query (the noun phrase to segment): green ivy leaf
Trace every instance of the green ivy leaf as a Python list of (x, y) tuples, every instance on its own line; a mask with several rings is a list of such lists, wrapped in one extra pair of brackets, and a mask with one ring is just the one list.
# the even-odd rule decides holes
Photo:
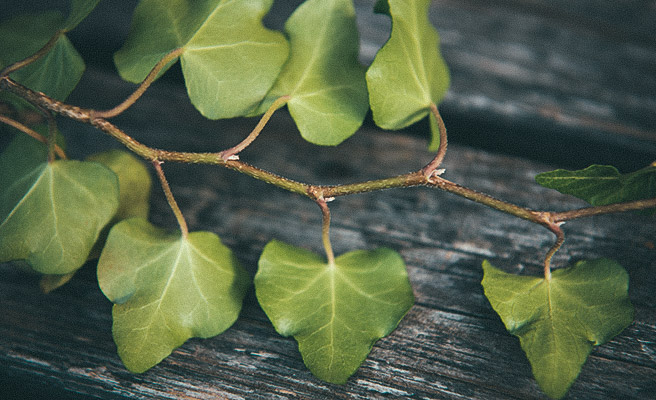
[(572, 195), (586, 201), (595, 206), (652, 198), (656, 197), (656, 166), (650, 166), (628, 174), (621, 174), (614, 166), (592, 165), (582, 170), (572, 171), (561, 169), (538, 174), (536, 178), (537, 183), (545, 187), (557, 190), (562, 193)]
[(149, 214), (150, 204), (150, 196), (152, 184), (152, 180), (148, 170), (142, 161), (137, 158), (131, 153), (122, 150), (114, 149), (87, 157), (87, 160), (97, 162), (107, 167), (117, 175), (119, 184), (119, 192), (120, 196), (119, 207), (113, 219), (115, 222), (125, 219), (136, 217), (147, 218)]
[(208, 232), (192, 232), (186, 238), (177, 233), (169, 234), (153, 226), (144, 219), (132, 218), (118, 223), (111, 230), (98, 264), (98, 281), (103, 292), (113, 303), (113, 334), (121, 359), (129, 370), (137, 373), (145, 371), (158, 363), (191, 337), (207, 338), (220, 334), (232, 325), (238, 316), (248, 283), (247, 275), (229, 249), (223, 245), (215, 234)]
[[(417, 1), (390, 0), (385, 4), (379, 3), (375, 9), (379, 11), (387, 11), (392, 19), (392, 31), (389, 39), (378, 52), (366, 74), (366, 78), (373, 117), (376, 124), (385, 129), (400, 129), (418, 121), (430, 113), (430, 104), (439, 104), (448, 89), (450, 79), (447, 67), (439, 52), (439, 35), (428, 19), (429, 0)], [(438, 129), (432, 129), (433, 137), (430, 147), (435, 149), (439, 146)]]
[[(47, 163), (24, 151), (25, 146), (11, 145), (0, 157), (0, 262), (25, 259), (35, 270), (48, 274), (67, 274), (82, 266), (101, 230), (113, 216), (118, 206), (118, 183), (115, 175), (105, 167), (97, 163), (62, 160)], [(41, 144), (29, 137), (32, 142), (27, 147)], [(26, 140), (20, 135), (18, 141)]]
[(87, 17), (92, 10), (96, 7), (100, 0), (71, 0), (71, 10), (68, 17), (62, 26), (62, 30), (69, 31), (73, 29)]
[[(62, 32), (54, 47), (40, 59), (29, 65), (11, 74), (12, 78), (33, 90), (43, 92), (49, 96), (59, 100), (65, 100), (78, 83), (85, 69), (84, 62), (67, 37)], [(13, 18), (0, 24), (0, 69), (34, 54), (50, 40), (66, 24), (61, 13), (53, 11), (35, 15), (24, 15)], [(16, 106), (24, 106), (19, 101)]]
[(143, 80), (159, 60), (174, 49), (183, 48), (180, 60), (189, 96), (193, 104), (204, 116), (214, 119), (241, 116), (254, 111), (273, 84), (288, 56), (288, 43), (282, 34), (265, 28), (260, 21), (272, 5), (272, 0), (233, 1), (225, 0), (200, 0), (192, 2), (180, 0), (141, 0), (135, 11), (130, 34), (123, 48), (116, 53), (114, 59), (121, 76), (128, 81), (139, 82)]
[(306, 250), (273, 240), (264, 249), (259, 261), (259, 268), (254, 281), (258, 301), (278, 332), (284, 336), (293, 335), (299, 344), (299, 349), (308, 368), (319, 378), (332, 383), (344, 383), (358, 368), (367, 356), (376, 341), (393, 331), (415, 301), (403, 260), (396, 252), (388, 249), (349, 252), (337, 258), (334, 265), (330, 265), (319, 256)]
[(562, 398), (577, 377), (593, 346), (602, 345), (618, 334), (632, 322), (634, 312), (628, 296), (628, 273), (618, 264), (608, 258), (590, 261), (582, 261), (569, 268), (554, 270), (550, 281), (540, 278), (509, 274), (495, 268), (487, 261), (483, 261), (484, 277), (482, 283), (486, 296), (510, 333), (519, 337), (521, 346), (526, 354), (537, 382), (547, 395), (553, 398)]
[(264, 113), (277, 98), (288, 95), (292, 98), (286, 104), (301, 134), (307, 141), (322, 145), (336, 145), (354, 134), (361, 125), (369, 108), (365, 77), (365, 69), (358, 63), (358, 33), (352, 0), (308, 0), (295, 11), (284, 25), (291, 44), (291, 55), (274, 86), (257, 112)]

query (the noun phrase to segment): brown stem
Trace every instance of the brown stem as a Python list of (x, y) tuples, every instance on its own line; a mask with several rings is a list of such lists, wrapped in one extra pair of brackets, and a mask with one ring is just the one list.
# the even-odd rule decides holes
[(182, 54), (185, 48), (177, 48), (167, 54), (159, 61), (156, 64), (144, 80), (140, 84), (134, 92), (123, 101), (123, 102), (111, 109), (102, 111), (93, 111), (93, 116), (107, 119), (120, 114), (130, 107), (138, 100), (154, 81), (163, 68), (170, 62)]
[(161, 166), (162, 162), (157, 160), (153, 160), (152, 163), (156, 171), (168, 203), (172, 210), (176, 218), (179, 225), (181, 231), (182, 237), (186, 239), (188, 236), (188, 227), (183, 215), (173, 195), (167, 180), (164, 174), (163, 170)]
[(92, 111), (68, 105), (52, 99), (42, 93), (37, 93), (19, 84), (7, 77), (0, 77), (0, 90), (9, 90), (38, 107), (41, 107), (75, 120), (92, 125), (119, 141), (132, 151), (146, 159), (151, 160), (209, 164), (224, 166), (292, 192), (304, 195), (314, 199), (325, 198), (375, 191), (385, 189), (424, 185), (441, 189), (495, 209), (544, 226), (551, 230), (550, 225), (556, 223), (572, 219), (601, 214), (656, 207), (656, 199), (651, 199), (606, 206), (593, 207), (565, 212), (540, 212), (516, 205), (446, 180), (435, 174), (429, 177), (425, 175), (426, 168), (415, 172), (388, 178), (350, 184), (329, 186), (313, 185), (294, 181), (236, 160), (224, 160), (221, 153), (201, 153), (166, 151), (152, 148), (140, 143), (106, 120), (95, 116)]
[[(45, 144), (49, 143), (47, 138), (35, 131), (17, 121), (14, 120), (0, 114), (0, 122), (9, 125), (37, 140)], [(54, 146), (54, 150), (57, 155), (60, 159), (68, 159), (65, 153), (61, 147), (55, 144)]]
[(52, 49), (63, 32), (63, 31), (58, 30), (50, 39), (45, 45), (32, 55), (24, 59), (9, 65), (0, 71), (0, 77), (6, 77), (10, 74), (36, 61), (42, 57), (46, 54)]
[(322, 213), (322, 240), (323, 244), (326, 254), (327, 258), (327, 262), (329, 266), (335, 266), (335, 258), (334, 254), (330, 240), (330, 225), (331, 217), (329, 208), (326, 201), (323, 197), (316, 200), (316, 204), (317, 203), (321, 209)]
[(544, 276), (547, 281), (551, 281), (551, 260), (554, 255), (560, 248), (564, 242), (565, 238), (564, 233), (560, 227), (560, 223), (552, 223), (547, 226), (552, 232), (556, 236), (556, 240), (545, 256), (544, 265)]
[(237, 145), (221, 152), (221, 158), (225, 161), (238, 159), (237, 155), (252, 143), (259, 135), (275, 111), (289, 101), (290, 96), (282, 96), (274, 101), (262, 117), (257, 125), (245, 139)]
[(48, 161), (52, 163), (55, 159), (55, 155), (56, 153), (55, 148), (57, 140), (57, 128), (56, 121), (52, 113), (48, 110), (44, 110), (44, 113), (48, 122), (48, 132), (49, 134), (47, 142), (48, 152)]
[(552, 212), (551, 215), (554, 222), (562, 222), (575, 219), (605, 214), (647, 209), (652, 208), (656, 208), (656, 198), (652, 198), (650, 199), (646, 199), (600, 206), (596, 206), (561, 212)]
[(447, 134), (445, 125), (443, 120), (435, 104), (431, 102), (430, 108), (433, 115), (436, 119), (438, 124), (439, 134), (439, 146), (436, 154), (432, 161), (423, 168), (422, 171), (423, 175), (427, 178), (430, 178), (441, 164), (446, 154), (447, 146)]

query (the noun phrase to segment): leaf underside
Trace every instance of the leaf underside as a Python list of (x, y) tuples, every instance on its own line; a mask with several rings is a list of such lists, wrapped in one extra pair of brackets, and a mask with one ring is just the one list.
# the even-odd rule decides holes
[(388, 249), (349, 252), (337, 258), (334, 266), (328, 265), (324, 259), (314, 253), (273, 240), (265, 247), (259, 262), (259, 268), (254, 281), (258, 301), (278, 332), (284, 336), (292, 335), (297, 340), (304, 362), (314, 375), (323, 380), (334, 383), (344, 383), (353, 374), (368, 355), (374, 343), (391, 332), (411, 307), (414, 299), (403, 260), (396, 252)]
[(482, 283), (486, 296), (510, 333), (518, 337), (522, 348), (532, 367), (533, 374), (543, 391), (552, 398), (562, 398), (575, 380), (593, 347), (606, 343), (628, 326), (632, 322), (634, 312), (628, 296), (628, 273), (613, 260), (599, 259), (591, 261), (582, 261), (569, 268), (554, 270), (550, 282), (542, 278), (515, 275), (504, 272), (494, 267), (487, 261), (483, 262), (484, 276)]
[(140, 373), (157, 364), (191, 337), (207, 338), (220, 334), (233, 324), (239, 313), (248, 283), (247, 275), (228, 248), (223, 245), (215, 234), (208, 232), (192, 232), (185, 238), (178, 233), (166, 233), (140, 218), (132, 218), (118, 223), (112, 228), (98, 263), (98, 281), (103, 292), (113, 303), (113, 334), (121, 359), (130, 371)]

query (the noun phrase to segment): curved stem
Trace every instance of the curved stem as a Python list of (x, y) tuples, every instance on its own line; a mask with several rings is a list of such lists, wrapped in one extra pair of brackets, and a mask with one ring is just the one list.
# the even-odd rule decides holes
[(186, 239), (188, 236), (188, 227), (183, 215), (173, 195), (169, 185), (165, 177), (163, 170), (161, 166), (162, 162), (157, 160), (153, 160), (152, 163), (156, 171), (168, 203), (172, 210), (176, 218), (181, 231), (182, 237)]
[(36, 61), (42, 57), (46, 54), (52, 49), (63, 32), (64, 31), (58, 30), (50, 39), (45, 45), (32, 55), (24, 59), (9, 65), (0, 71), (0, 77), (6, 77), (10, 74)]
[(560, 248), (564, 242), (565, 238), (564, 233), (560, 227), (560, 223), (553, 223), (548, 225), (548, 227), (556, 237), (556, 241), (555, 242), (546, 254), (544, 262), (544, 276), (547, 281), (551, 281), (551, 260), (553, 256)]
[(329, 266), (335, 266), (335, 258), (334, 254), (330, 240), (330, 221), (331, 219), (329, 207), (327, 205), (327, 201), (323, 197), (316, 200), (316, 204), (317, 203), (321, 209), (322, 213), (322, 240), (324, 248), (326, 253), (327, 259)]
[(170, 62), (182, 54), (184, 48), (177, 48), (167, 54), (159, 61), (156, 64), (144, 80), (140, 84), (134, 92), (123, 101), (123, 102), (111, 109), (102, 111), (93, 111), (94, 117), (105, 118), (110, 118), (120, 114), (134, 104), (150, 86), (158, 76), (162, 69)]
[(237, 155), (252, 143), (259, 135), (275, 111), (289, 101), (290, 96), (282, 96), (274, 101), (262, 117), (257, 125), (245, 139), (237, 145), (221, 152), (221, 158), (225, 161), (238, 159)]
[(75, 120), (92, 125), (107, 134), (113, 137), (135, 153), (148, 160), (211, 164), (223, 166), (295, 193), (315, 199), (334, 197), (393, 188), (407, 187), (423, 185), (440, 189), (514, 216), (542, 225), (551, 230), (551, 224), (582, 217), (656, 207), (656, 199), (650, 199), (604, 206), (599, 206), (564, 212), (540, 212), (516, 205), (441, 178), (438, 174), (431, 172), (430, 176), (426, 176), (426, 172), (440, 163), (446, 148), (446, 141), (441, 143), (442, 149), (430, 164), (421, 170), (393, 177), (349, 184), (328, 186), (307, 184), (288, 179), (237, 160), (223, 160), (224, 153), (201, 153), (168, 151), (151, 148), (137, 141), (103, 118), (98, 118), (94, 111), (68, 105), (52, 99), (44, 94), (35, 92), (19, 84), (7, 77), (0, 77), (0, 90), (9, 90), (36, 106), (41, 107)]
[(439, 146), (436, 154), (432, 161), (423, 168), (422, 171), (425, 177), (429, 178), (434, 175), (434, 173), (441, 164), (446, 154), (447, 146), (447, 134), (445, 125), (443, 120), (435, 104), (431, 102), (430, 108), (433, 115), (436, 119), (438, 125), (439, 133)]
[(652, 208), (656, 208), (656, 198), (649, 199), (646, 199), (620, 203), (616, 203), (608, 205), (588, 207), (579, 209), (561, 212), (555, 212), (551, 213), (554, 222), (562, 222), (575, 219), (605, 214), (639, 210)]
[[(47, 138), (35, 131), (19, 122), (7, 117), (0, 114), (0, 122), (13, 127), (18, 130), (39, 141), (45, 144), (49, 143)], [(65, 153), (61, 147), (56, 144), (54, 146), (54, 151), (60, 159), (68, 159)]]

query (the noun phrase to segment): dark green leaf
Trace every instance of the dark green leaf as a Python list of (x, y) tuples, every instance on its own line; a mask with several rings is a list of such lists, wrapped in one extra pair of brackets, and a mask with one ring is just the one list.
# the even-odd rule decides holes
[(227, 0), (200, 0), (192, 2), (180, 0), (142, 0), (136, 8), (129, 37), (123, 48), (115, 54), (115, 62), (121, 76), (128, 81), (139, 82), (143, 80), (159, 60), (174, 49), (184, 48), (180, 60), (190, 100), (205, 117), (216, 119), (242, 116), (254, 111), (273, 84), (288, 56), (288, 44), (282, 34), (265, 28), (260, 21), (271, 6), (272, 0), (231, 1)]
[(73, 29), (88, 16), (89, 13), (96, 7), (100, 0), (71, 0), (71, 9), (67, 20), (62, 24), (62, 30), (69, 31)]
[[(86, 261), (92, 246), (98, 237), (101, 230), (110, 220), (118, 208), (118, 184), (116, 175), (98, 163), (61, 160), (50, 163), (40, 161), (38, 156), (25, 152), (25, 148), (45, 146), (28, 137), (28, 146), (11, 145), (0, 157), (0, 262), (25, 259), (36, 271), (49, 274), (66, 274), (79, 268)], [(20, 135), (17, 140), (24, 141), (24, 136)]]
[[(447, 67), (439, 52), (439, 40), (437, 32), (428, 19), (429, 0), (417, 1), (389, 0), (387, 9), (376, 6), (380, 11), (388, 11), (392, 19), (392, 31), (389, 39), (377, 54), (366, 75), (371, 107), (375, 123), (385, 129), (401, 129), (429, 115), (431, 104), (438, 104), (446, 93), (449, 85), (449, 75)], [(437, 148), (439, 140), (433, 139), (431, 146)], [(434, 136), (438, 133), (432, 130)]]
[(562, 193), (572, 195), (584, 200), (595, 206), (652, 198), (656, 197), (656, 166), (650, 166), (628, 174), (622, 174), (613, 166), (593, 165), (582, 170), (572, 171), (560, 169), (536, 175), (536, 180), (540, 185), (557, 190)]
[[(65, 35), (60, 33), (59, 38), (54, 46), (45, 56), (31, 64), (15, 72), (11, 76), (18, 82), (33, 90), (43, 92), (49, 96), (59, 100), (64, 100), (77, 85), (85, 69), (83, 60)], [(63, 16), (58, 12), (47, 12), (42, 14), (19, 16), (0, 24), (0, 69), (34, 54), (42, 47), (60, 30), (64, 23)]]
[(351, 0), (308, 0), (295, 11), (286, 23), (285, 28), (291, 43), (291, 55), (278, 79), (258, 112), (263, 112), (279, 97), (289, 94), (288, 108), (304, 138), (313, 143), (323, 145), (336, 145), (352, 135), (360, 127), (369, 108), (364, 69), (358, 62), (358, 35), (354, 9)]
[(554, 270), (550, 282), (542, 278), (512, 275), (495, 268), (487, 261), (483, 262), (484, 276), (482, 283), (486, 296), (510, 333), (519, 337), (521, 346), (531, 364), (534, 376), (545, 393), (554, 399), (563, 397), (577, 377), (593, 346), (602, 345), (618, 334), (632, 322), (634, 312), (628, 296), (628, 274), (619, 264), (606, 258), (593, 261), (582, 261), (569, 268)]
[(273, 240), (265, 248), (260, 258), (258, 271), (254, 282), (258, 301), (280, 334), (286, 336), (293, 335), (298, 342), (305, 364), (318, 378), (335, 383), (343, 383), (353, 374), (368, 355), (374, 343), (394, 330), (415, 301), (403, 261), (397, 252), (387, 249), (351, 252), (336, 258), (335, 265), (330, 265), (316, 254)]
[(111, 230), (98, 264), (98, 281), (103, 292), (113, 303), (113, 334), (121, 359), (130, 371), (143, 372), (155, 365), (191, 337), (206, 338), (220, 334), (232, 325), (239, 314), (248, 282), (247, 275), (228, 248), (223, 245), (215, 234), (208, 232), (192, 232), (185, 238), (178, 233), (168, 234), (140, 218), (132, 218), (118, 223)]

